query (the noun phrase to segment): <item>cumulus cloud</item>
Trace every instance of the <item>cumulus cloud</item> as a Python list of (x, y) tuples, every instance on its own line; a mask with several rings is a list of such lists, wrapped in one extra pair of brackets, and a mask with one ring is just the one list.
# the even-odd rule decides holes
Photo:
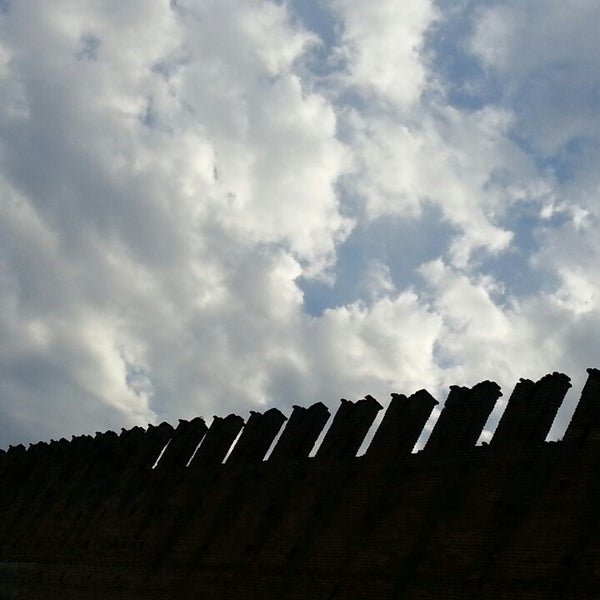
[(507, 395), (517, 378), (562, 369), (579, 378), (595, 358), (594, 334), (598, 331), (597, 237), (598, 153), (596, 17), (591, 2), (557, 3), (472, 2), (453, 7), (442, 1), (306, 3), (300, 12), (292, 2), (183, 0), (154, 2), (13, 2), (0, 13), (0, 317), (0, 444), (161, 420), (324, 401), (335, 407), (337, 398), (413, 391), (426, 385), (442, 401), (448, 385), (497, 379)]
[(388, 0), (370, 4), (352, 2), (351, 0), (332, 0), (330, 9), (338, 16), (341, 32), (341, 39), (337, 50), (338, 60), (342, 59), (345, 66), (344, 83), (368, 94), (373, 102), (388, 102), (402, 106), (410, 105), (419, 99), (426, 85), (427, 71), (421, 55), (426, 30), (436, 19), (436, 10), (431, 0), (411, 0), (401, 3)]
[[(35, 435), (111, 425), (200, 410), (220, 410), (264, 397), (261, 369), (269, 370), (266, 349), (293, 335), (294, 325), (285, 320), (301, 307), (301, 294), (293, 281), (301, 274), (317, 273), (330, 262), (336, 241), (344, 237), (352, 222), (340, 215), (334, 185), (347, 160), (343, 145), (335, 138), (335, 115), (327, 100), (304, 89), (292, 65), (313, 37), (294, 26), (285, 9), (270, 3), (239, 4), (179, 3), (174, 7), (165, 2), (159, 3), (139, 19), (141, 5), (40, 5), (37, 9), (14, 6), (2, 19), (4, 98), (0, 111), (2, 141), (3, 263), (5, 322), (15, 333), (6, 350), (3, 405), (10, 414), (32, 412), (36, 403), (44, 404)], [(285, 334), (270, 331), (278, 320), (284, 322)], [(10, 392), (11, 384), (25, 389), (21, 395)], [(41, 52), (26, 50), (33, 39)], [(16, 416), (5, 428), (17, 431)]]
[(485, 68), (493, 71), (502, 81), (504, 100), (511, 105), (518, 116), (521, 137), (544, 155), (552, 155), (575, 137), (598, 138), (596, 113), (598, 105), (597, 92), (600, 81), (596, 63), (597, 41), (596, 33), (600, 18), (593, 2), (582, 0), (566, 5), (559, 2), (542, 0), (525, 5), (517, 2), (507, 2), (480, 10), (475, 19), (474, 32), (470, 45), (472, 52), (479, 57)]

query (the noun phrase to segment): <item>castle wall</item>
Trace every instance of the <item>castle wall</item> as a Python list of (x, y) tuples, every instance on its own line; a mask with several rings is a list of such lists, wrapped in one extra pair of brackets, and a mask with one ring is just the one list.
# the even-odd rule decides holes
[[(355, 455), (381, 406), (374, 398), (342, 402), (314, 458), (308, 456), (330, 415), (322, 403), (309, 408), (295, 407), (288, 420), (277, 410), (252, 414), (247, 423), (235, 415), (214, 419), (208, 429), (202, 419), (121, 431), (11, 448), (0, 456), (0, 598), (176, 598), (316, 600), (405, 599), (586, 599), (600, 597), (598, 526), (600, 437), (600, 371), (592, 370), (563, 442), (543, 441), (570, 383), (566, 376), (555, 373), (535, 382), (523, 380), (516, 386), (490, 445), (474, 446), (501, 392), (491, 381), (469, 388), (453, 387), (423, 452), (410, 453), (437, 401), (423, 390), (409, 397), (395, 394), (365, 456)], [(279, 432), (280, 436), (267, 461), (263, 459)], [(239, 436), (227, 460), (222, 462)]]

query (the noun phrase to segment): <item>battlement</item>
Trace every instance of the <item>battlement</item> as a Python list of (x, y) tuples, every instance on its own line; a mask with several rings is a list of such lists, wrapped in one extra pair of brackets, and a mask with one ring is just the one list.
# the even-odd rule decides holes
[[(371, 395), (355, 402), (343, 399), (333, 417), (326, 405), (295, 406), (287, 417), (277, 408), (251, 413), (246, 421), (238, 415), (215, 416), (209, 426), (202, 418), (129, 429), (11, 447), (0, 452), (0, 590), (0, 597), (71, 598), (170, 598), (175, 597), (316, 599), (441, 598), (581, 598), (600, 597), (600, 583), (597, 505), (600, 489), (596, 474), (600, 457), (600, 370), (588, 368), (588, 379), (562, 442), (544, 442), (570, 386), (569, 376), (554, 372), (535, 382), (521, 378), (512, 392), (490, 442), (480, 446), (476, 444), (502, 392), (497, 384), (486, 380), (470, 388), (453, 385), (443, 406), (424, 389), (409, 396), (394, 393), (377, 428), (373, 425), (384, 407)], [(421, 451), (413, 452), (435, 409), (440, 413)], [(371, 437), (365, 454), (357, 457), (358, 449)]]
[[(27, 448), (20, 444), (0, 451), (0, 468), (6, 471), (5, 476), (14, 471), (44, 469), (61, 461), (87, 461), (117, 469), (157, 468), (159, 472), (189, 467), (191, 472), (211, 464), (249, 464), (263, 461), (276, 439), (268, 460), (273, 462), (294, 461), (309, 457), (319, 437), (328, 426), (315, 458), (323, 460), (347, 460), (355, 457), (382, 406), (374, 397), (368, 396), (356, 402), (342, 399), (332, 421), (328, 407), (319, 402), (307, 408), (294, 406), (289, 419), (276, 407), (261, 413), (252, 410), (248, 420), (233, 414), (223, 418), (215, 415), (209, 428), (200, 416), (190, 421), (180, 420), (176, 428), (167, 423), (122, 430), (119, 435), (111, 431), (51, 441), (32, 444)], [(544, 442), (570, 386), (570, 377), (554, 372), (535, 382), (522, 378), (512, 392), (490, 444), (493, 449), (523, 449)], [(467, 451), (475, 445), (501, 393), (499, 386), (492, 381), (484, 381), (470, 388), (453, 385), (423, 451), (429, 454)], [(438, 402), (425, 389), (408, 396), (392, 393), (392, 399), (365, 455), (371, 457), (394, 459), (404, 457), (412, 452)], [(600, 370), (588, 369), (588, 379), (576, 411), (564, 439), (570, 443), (600, 435)]]

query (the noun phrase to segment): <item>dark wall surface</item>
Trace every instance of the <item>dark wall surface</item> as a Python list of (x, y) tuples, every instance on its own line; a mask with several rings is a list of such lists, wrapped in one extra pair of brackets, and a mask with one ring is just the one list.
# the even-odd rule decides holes
[[(514, 391), (490, 445), (474, 446), (501, 392), (496, 384), (486, 381), (468, 389), (454, 385), (424, 450), (410, 453), (437, 402), (424, 389), (409, 397), (395, 394), (365, 456), (355, 455), (382, 406), (371, 396), (357, 402), (343, 400), (314, 458), (308, 456), (329, 418), (329, 410), (320, 402), (308, 408), (295, 406), (289, 420), (276, 409), (252, 414), (245, 425), (240, 417), (215, 418), (209, 428), (202, 419), (180, 421), (176, 429), (166, 424), (32, 445), (0, 451), (0, 599), (171, 598), (318, 600), (439, 599), (600, 599), (600, 527), (600, 371), (588, 368), (589, 378), (563, 442), (544, 442), (569, 385), (567, 376), (555, 372), (536, 382), (521, 380)], [(267, 461), (263, 459), (277, 438)]]

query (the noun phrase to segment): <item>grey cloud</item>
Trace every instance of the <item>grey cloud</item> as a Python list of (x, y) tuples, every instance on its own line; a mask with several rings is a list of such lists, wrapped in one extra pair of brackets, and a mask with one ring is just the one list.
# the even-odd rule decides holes
[(424, 204), (422, 213), (417, 216), (398, 216), (360, 221), (346, 240), (338, 246), (334, 280), (329, 283), (316, 280), (299, 280), (299, 284), (304, 291), (306, 308), (311, 314), (320, 315), (324, 309), (353, 303), (362, 298), (368, 298), (368, 271), (374, 262), (387, 265), (396, 289), (400, 290), (421, 285), (421, 279), (417, 271), (418, 266), (445, 254), (451, 240), (459, 231), (445, 220), (444, 216), (436, 206)]
[[(534, 378), (555, 369), (577, 376), (594, 356), (598, 290), (593, 274), (596, 265), (594, 144), (569, 154), (570, 181), (564, 181), (526, 147), (555, 147), (541, 136), (564, 100), (549, 100), (516, 144), (514, 131), (526, 111), (516, 100), (529, 72), (542, 69), (538, 94), (549, 94), (562, 79), (547, 78), (541, 51), (524, 66), (509, 64), (497, 73), (507, 105), (494, 94), (480, 95), (477, 107), (447, 99), (453, 73), (429, 58), (427, 36), (444, 30), (438, 10), (429, 2), (412, 0), (389, 12), (383, 33), (371, 24), (382, 22), (381, 6), (336, 2), (324, 8), (334, 21), (323, 26), (336, 35), (317, 69), (319, 41), (293, 13), (293, 3), (180, 1), (171, 5), (132, 3), (88, 4), (85, 16), (80, 7), (43, 2), (0, 15), (0, 330), (4, 336), (0, 356), (0, 444), (170, 419), (323, 401), (335, 408), (339, 397), (359, 398), (369, 392), (385, 403), (391, 391), (410, 393), (426, 386), (442, 401), (449, 383), (470, 384), (487, 377), (501, 381), (506, 396), (519, 375)], [(511, 267), (515, 265), (543, 281), (523, 292)], [(584, 108), (567, 103), (577, 133), (592, 118)], [(508, 55), (523, 45), (518, 27), (507, 32)], [(572, 79), (589, 97), (584, 64)], [(390, 47), (394, 60), (378, 68), (382, 49)], [(470, 31), (451, 26), (457, 47)], [(473, 19), (481, 13), (481, 3), (472, 3)], [(564, 55), (572, 61), (581, 55), (579, 50)], [(532, 32), (542, 48), (542, 33)]]
[(533, 2), (526, 5), (510, 1), (480, 10), (475, 25), (472, 49), (488, 68), (496, 72), (502, 81), (503, 95), (502, 101), (514, 108), (519, 120), (514, 133), (543, 156), (553, 156), (572, 139), (580, 136), (598, 138), (597, 112), (598, 104), (597, 31), (599, 18), (594, 6), (586, 2), (575, 2), (568, 6), (559, 2)]

